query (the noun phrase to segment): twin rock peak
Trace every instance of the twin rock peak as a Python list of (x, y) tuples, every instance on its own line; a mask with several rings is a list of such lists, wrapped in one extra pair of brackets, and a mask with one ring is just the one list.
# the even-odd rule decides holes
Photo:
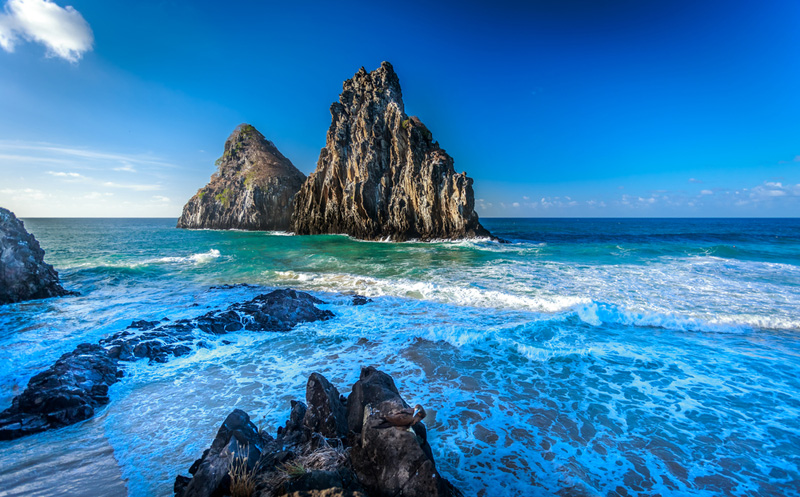
[(486, 237), (491, 236), (481, 225), (475, 211), (472, 179), (455, 172), (452, 159), (432, 138), (432, 134), (419, 119), (405, 115), (399, 80), (389, 62), (383, 62), (379, 68), (369, 73), (363, 68), (344, 84), (339, 100), (331, 105), (332, 121), (315, 171), (306, 177), (251, 125), (243, 124), (237, 127), (226, 142), (223, 156), (216, 162), (219, 168), (208, 184), (188, 201), (178, 222), (178, 228), (194, 228), (292, 231), (297, 234), (346, 234), (359, 239), (423, 240)]

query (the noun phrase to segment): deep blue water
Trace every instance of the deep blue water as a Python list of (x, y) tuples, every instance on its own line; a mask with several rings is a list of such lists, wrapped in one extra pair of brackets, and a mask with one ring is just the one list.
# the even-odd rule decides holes
[[(192, 317), (255, 295), (268, 287), (292, 287), (316, 293), (338, 317), (328, 322), (303, 325), (287, 334), (239, 334), (165, 365), (135, 364), (112, 390), (112, 402), (93, 420), (65, 429), (0, 444), (0, 495), (171, 495), (172, 481), (208, 446), (225, 414), (240, 406), (274, 431), (288, 415), (289, 400), (302, 398), (308, 374), (318, 370), (345, 391), (357, 379), (360, 366), (374, 364), (393, 375), (407, 401), (426, 405), (430, 438), (440, 470), (469, 495), (682, 495), (800, 495), (800, 219), (485, 219), (484, 225), (508, 245), (485, 240), (433, 243), (385, 243), (356, 241), (344, 236), (298, 237), (275, 233), (176, 230), (174, 219), (26, 219), (26, 227), (35, 234), (66, 285), (82, 295), (0, 307), (0, 408), (6, 407), (30, 378), (80, 342), (94, 341), (126, 327), (132, 320)], [(371, 296), (375, 302), (361, 308), (346, 305), (353, 292)], [(208, 289), (224, 283), (251, 283), (260, 288)]]

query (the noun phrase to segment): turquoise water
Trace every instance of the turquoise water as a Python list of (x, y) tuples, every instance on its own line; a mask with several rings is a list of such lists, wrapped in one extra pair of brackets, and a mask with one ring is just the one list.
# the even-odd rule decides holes
[[(356, 241), (344, 236), (298, 237), (275, 233), (176, 230), (175, 220), (27, 219), (26, 226), (38, 238), (66, 286), (82, 295), (0, 307), (0, 408), (5, 408), (30, 378), (80, 342), (97, 340), (127, 326), (132, 320), (193, 317), (265, 291), (263, 287), (209, 288), (228, 283), (297, 288), (317, 294), (338, 317), (330, 321), (302, 325), (287, 334), (238, 333), (165, 365), (135, 364), (111, 391), (112, 402), (92, 420), (65, 429), (0, 444), (0, 495), (171, 495), (172, 481), (208, 446), (222, 419), (234, 407), (241, 407), (273, 431), (287, 418), (290, 400), (303, 398), (307, 375), (318, 370), (346, 392), (363, 366), (373, 364), (393, 375), (406, 401), (426, 405), (431, 444), (440, 470), (468, 495), (644, 495), (800, 495), (800, 220), (483, 220), (486, 227), (512, 244), (478, 241), (398, 244)], [(371, 296), (375, 302), (359, 308), (347, 305), (353, 292)]]

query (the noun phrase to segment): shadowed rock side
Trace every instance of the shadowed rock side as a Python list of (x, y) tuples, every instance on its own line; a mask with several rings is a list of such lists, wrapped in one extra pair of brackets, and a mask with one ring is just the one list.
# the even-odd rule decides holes
[(97, 409), (109, 402), (108, 389), (123, 375), (118, 364), (146, 358), (152, 363), (163, 363), (174, 357), (185, 355), (199, 347), (208, 347), (204, 340), (210, 335), (221, 335), (242, 330), (258, 332), (275, 332), (288, 331), (299, 323), (330, 319), (334, 315), (329, 311), (320, 309), (315, 306), (324, 302), (306, 293), (285, 289), (259, 295), (249, 301), (233, 304), (224, 310), (211, 311), (197, 318), (174, 321), (134, 321), (127, 329), (101, 341), (99, 345), (82, 343), (72, 352), (65, 354), (49, 369), (33, 377), (23, 392), (12, 400), (12, 406), (0, 413), (0, 440), (8, 440), (76, 423), (92, 417)]
[(269, 141), (251, 125), (243, 124), (237, 127), (226, 141), (223, 156), (217, 161), (218, 169), (206, 186), (201, 189), (187, 202), (177, 224), (177, 228), (203, 229), (286, 230), (290, 228), (293, 200), (306, 177)]
[(210, 447), (188, 470), (192, 477), (177, 476), (174, 488), (177, 497), (206, 497), (226, 495), (320, 497), (460, 497), (462, 493), (438, 473), (427, 437), (427, 430), (421, 421), (410, 427), (384, 427), (384, 415), (394, 409), (408, 407), (399, 394), (392, 377), (371, 367), (363, 368), (350, 396), (346, 398), (322, 375), (313, 372), (306, 384), (306, 403), (292, 401), (290, 414), (285, 426), (279, 428), (276, 437), (257, 429), (243, 410), (234, 410), (224, 421)]
[(380, 68), (370, 73), (361, 68), (352, 79), (345, 81), (339, 100), (331, 105), (332, 122), (315, 171), (308, 178), (295, 199), (292, 229), (298, 234), (344, 233), (362, 239), (423, 240), (491, 236), (480, 224), (474, 208), (472, 181), (465, 173), (456, 174), (451, 157), (433, 141), (431, 133), (419, 119), (405, 115), (399, 80), (389, 62), (383, 62)]
[(0, 305), (22, 301), (68, 295), (74, 293), (64, 289), (59, 282), (58, 274), (51, 265), (44, 263), (44, 251), (33, 235), (27, 232), (22, 221), (16, 218), (11, 211), (0, 207)]

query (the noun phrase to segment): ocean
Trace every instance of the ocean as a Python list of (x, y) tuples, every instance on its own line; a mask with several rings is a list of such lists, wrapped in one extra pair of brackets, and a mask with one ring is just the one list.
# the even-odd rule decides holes
[[(191, 318), (278, 287), (290, 287), (316, 294), (337, 317), (328, 321), (303, 324), (288, 333), (239, 332), (208, 340), (209, 346), (165, 364), (126, 364), (126, 376), (110, 389), (111, 402), (90, 421), (0, 444), (0, 496), (171, 496), (173, 482), (209, 446), (224, 417), (238, 407), (272, 433), (287, 420), (292, 399), (303, 400), (308, 374), (319, 371), (347, 395), (362, 366), (373, 365), (392, 375), (407, 403), (425, 405), (430, 442), (440, 472), (469, 496), (605, 495), (800, 496), (800, 219), (483, 219), (483, 224), (507, 244), (487, 240), (392, 243), (358, 241), (345, 236), (292, 236), (282, 233), (174, 229), (176, 219), (24, 219), (68, 289), (80, 292), (80, 296), (0, 306), (0, 409), (5, 409), (31, 378), (81, 342), (96, 342), (138, 320)], [(356, 292), (374, 300), (365, 306), (348, 305)]]

